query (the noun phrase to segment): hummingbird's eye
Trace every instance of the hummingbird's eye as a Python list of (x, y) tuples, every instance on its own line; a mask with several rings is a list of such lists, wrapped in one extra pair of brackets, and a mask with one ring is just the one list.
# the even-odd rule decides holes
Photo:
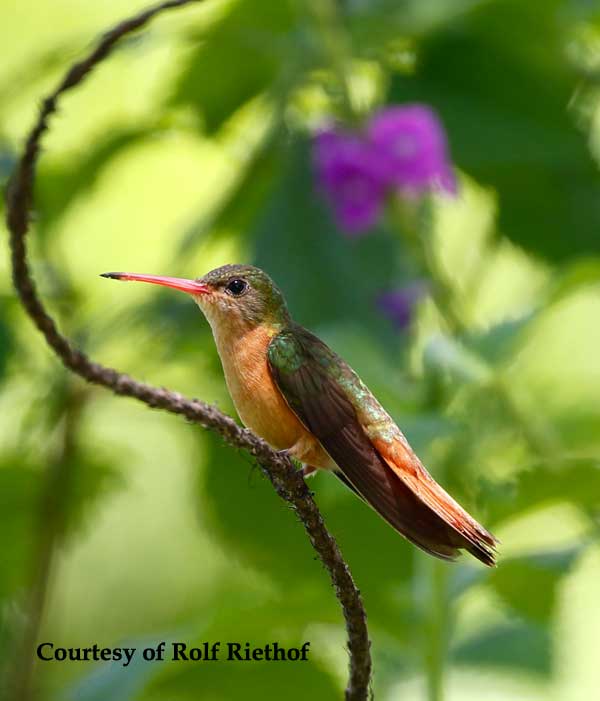
[(248, 283), (244, 280), (239, 278), (235, 278), (228, 282), (225, 289), (230, 294), (234, 296), (240, 296), (245, 293), (248, 289)]

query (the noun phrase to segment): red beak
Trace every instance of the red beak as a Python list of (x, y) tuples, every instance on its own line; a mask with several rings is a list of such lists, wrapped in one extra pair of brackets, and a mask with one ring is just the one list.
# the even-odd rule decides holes
[(168, 287), (194, 295), (206, 294), (211, 291), (209, 286), (201, 282), (194, 280), (170, 277), (143, 274), (116, 272), (101, 273), (101, 277), (127, 281), (141, 281)]

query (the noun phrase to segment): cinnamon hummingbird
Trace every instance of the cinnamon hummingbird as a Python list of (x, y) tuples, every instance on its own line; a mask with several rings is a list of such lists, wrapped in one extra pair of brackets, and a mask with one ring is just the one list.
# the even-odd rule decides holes
[(454, 559), (462, 548), (490, 567), (495, 564), (496, 539), (447, 494), (423, 466), (396, 424), (350, 366), (317, 337), (292, 320), (281, 292), (265, 272), (250, 265), (224, 265), (195, 280), (121, 272), (104, 273), (102, 277), (158, 284), (188, 293), (199, 306), (211, 326), (230, 394), (242, 422), (278, 451), (285, 450), (302, 464), (305, 477), (318, 469), (330, 471), (369, 505), (399, 533), (426, 552), (443, 559)]

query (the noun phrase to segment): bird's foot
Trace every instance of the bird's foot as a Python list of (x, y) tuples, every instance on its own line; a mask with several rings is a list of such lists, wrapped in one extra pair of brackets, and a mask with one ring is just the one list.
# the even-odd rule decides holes
[[(300, 470), (299, 470), (304, 478), (311, 477), (317, 472), (317, 468), (303, 462)], [(293, 456), (293, 449), (282, 449), (276, 451), (275, 450), (276, 454), (288, 458), (293, 462), (298, 460)]]
[(294, 457), (293, 452), (289, 449), (282, 449), (280, 450), (276, 450), (275, 453), (279, 456), (289, 459), (293, 466), (297, 468), (297, 461)]

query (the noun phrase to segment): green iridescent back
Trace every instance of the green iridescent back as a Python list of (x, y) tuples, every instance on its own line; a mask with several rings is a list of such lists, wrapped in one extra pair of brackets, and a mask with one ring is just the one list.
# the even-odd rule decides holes
[[(333, 383), (363, 418), (363, 428), (369, 437), (386, 440), (403, 439), (402, 434), (394, 422), (353, 369), (347, 363), (316, 336), (297, 324), (293, 323), (274, 337), (268, 348), (268, 358), (271, 365), (276, 368), (281, 380), (278, 385), (291, 407), (301, 416), (302, 407), (306, 401), (306, 397), (297, 396), (299, 392), (313, 394), (316, 402), (322, 396), (325, 386)], [(295, 385), (291, 378), (301, 371), (305, 377), (301, 387)]]

